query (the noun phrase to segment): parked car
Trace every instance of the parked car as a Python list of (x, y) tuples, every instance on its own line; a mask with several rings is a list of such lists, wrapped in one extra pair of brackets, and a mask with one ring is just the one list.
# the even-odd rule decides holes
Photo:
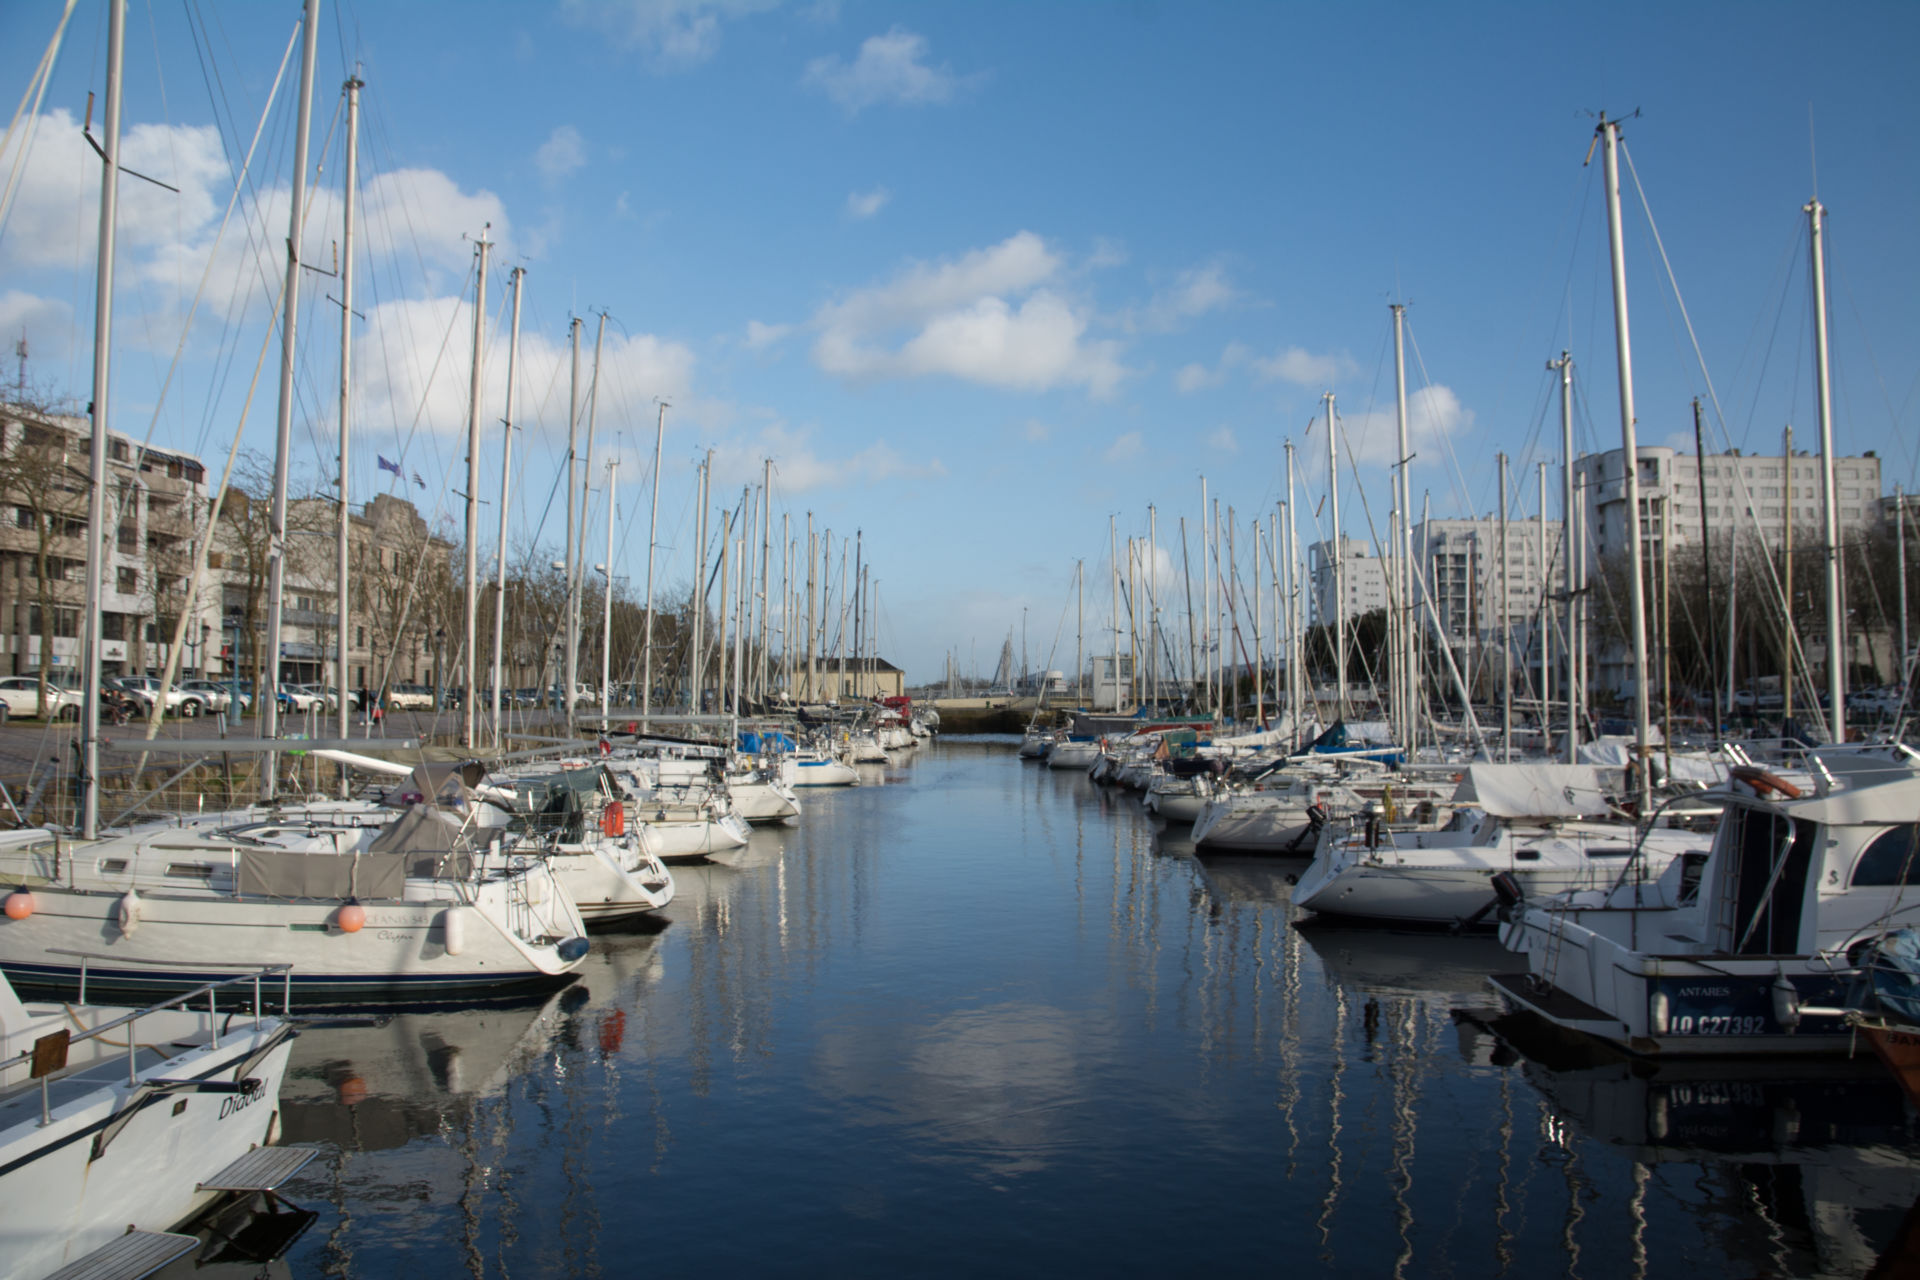
[(182, 691), (200, 702), (205, 713), (233, 713), (237, 706), (243, 712), (249, 700), (246, 694), (239, 689), (236, 682), (221, 682), (205, 679), (185, 681), (181, 686)]
[(14, 676), (0, 679), (0, 721), (14, 717), (78, 718), (81, 702), (77, 693), (50, 682), (47, 691), (47, 707), (43, 710), (40, 699), (39, 677), (35, 676)]
[(164, 694), (166, 714), (191, 718), (197, 716), (207, 708), (204, 701), (190, 694), (180, 686), (165, 687), (159, 678), (151, 676), (130, 676), (118, 678), (117, 687), (140, 704), (144, 712), (150, 714), (155, 703)]
[(432, 710), (434, 706), (434, 692), (431, 687), (420, 684), (396, 684), (389, 689), (385, 704), (389, 710)]
[(282, 710), (301, 713), (321, 707), (322, 703), (320, 696), (304, 686), (284, 683), (279, 686), (276, 697)]

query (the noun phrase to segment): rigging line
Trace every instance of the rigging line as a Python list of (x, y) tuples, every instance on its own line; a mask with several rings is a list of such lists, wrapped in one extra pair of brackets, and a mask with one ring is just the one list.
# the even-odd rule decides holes
[(182, 323), (180, 337), (156, 398), (146, 437), (149, 445), (158, 426), (174, 377), (182, 362), (191, 331), (227, 229), (246, 182), (252, 162), (299, 35), (298, 23), (270, 88), (254, 133), (235, 179), (234, 185), (208, 253), (192, 302)]
[(13, 142), (15, 130), (30, 99), (33, 103), (27, 129), (22, 135), (6, 185), (4, 194), (0, 194), (0, 235), (4, 232), (19, 178), (23, 172), (36, 134), (46, 93), (66, 30), (78, 0), (66, 0), (66, 5), (54, 34), (37, 67), (4, 136), (0, 138), (0, 155), (4, 155)]
[[(1434, 412), (1430, 406), (1427, 410), (1427, 416), (1445, 448), (1448, 460), (1453, 469), (1459, 497), (1467, 503), (1469, 513), (1473, 512), (1472, 501), (1451, 440), (1451, 433), (1440, 424)], [(1412, 346), (1423, 384), (1422, 389), (1431, 392), (1434, 385), (1424, 364), (1424, 359), (1412, 325), (1408, 323), (1405, 328), (1408, 339)]]
[(1895, 412), (1884, 375), (1872, 346), (1868, 329), (1851, 289), (1850, 275), (1842, 275), (1833, 248), (1832, 232), (1827, 232), (1829, 278), (1839, 277), (1842, 289), (1846, 296), (1850, 313), (1854, 315), (1861, 343), (1865, 347), (1875, 380), (1889, 415), (1889, 424), (1893, 429), (1893, 443), (1905, 457), (1909, 467), (1909, 489), (1912, 485), (1920, 458), (1908, 448), (1908, 440), (1898, 429), (1900, 415)]
[(1675, 300), (1678, 306), (1716, 418), (1720, 420), (1723, 430), (1725, 421), (1718, 395), (1666, 249), (1650, 207), (1650, 203), (1639, 178), (1629, 150), (1622, 138), (1618, 148), (1627, 161), (1627, 166)]

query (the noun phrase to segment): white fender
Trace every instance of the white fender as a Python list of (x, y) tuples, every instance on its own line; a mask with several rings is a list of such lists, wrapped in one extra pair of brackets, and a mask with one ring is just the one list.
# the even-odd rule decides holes
[(468, 909), (460, 904), (445, 909), (442, 914), (443, 943), (446, 951), (449, 956), (459, 956), (465, 949)]
[(136, 932), (143, 908), (143, 904), (136, 890), (130, 889), (119, 900), (116, 910), (116, 923), (123, 936), (131, 938)]

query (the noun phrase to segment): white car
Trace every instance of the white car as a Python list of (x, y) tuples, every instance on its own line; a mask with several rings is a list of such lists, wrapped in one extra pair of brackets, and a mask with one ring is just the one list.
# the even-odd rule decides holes
[(392, 686), (388, 692), (385, 705), (388, 710), (431, 710), (434, 706), (435, 699), (433, 690), (429, 686), (418, 684), (397, 684)]
[(278, 699), (282, 708), (297, 713), (302, 713), (322, 707), (322, 697), (305, 686), (290, 684), (283, 684), (279, 686)]
[[(37, 676), (0, 677), (0, 720), (15, 717), (37, 717), (43, 715), (40, 700), (39, 680)], [(81, 698), (76, 692), (51, 683), (47, 687), (48, 718), (64, 717), (71, 718), (79, 716)]]
[[(165, 690), (165, 714), (186, 717), (198, 716), (206, 709), (204, 701), (176, 686)], [(162, 689), (162, 682), (157, 678), (149, 676), (122, 677), (120, 687), (140, 700), (150, 710)]]

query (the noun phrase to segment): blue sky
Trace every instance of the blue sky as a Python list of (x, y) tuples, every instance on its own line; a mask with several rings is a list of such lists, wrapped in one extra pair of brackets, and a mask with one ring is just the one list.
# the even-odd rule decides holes
[[(668, 397), (661, 580), (691, 578), (692, 461), (709, 446), (734, 492), (773, 457), (775, 509), (864, 540), (881, 592), (883, 650), (917, 678), (937, 678), (948, 647), (985, 670), (1026, 609), (1029, 654), (1040, 665), (1066, 610), (1061, 666), (1071, 666), (1073, 562), (1088, 561), (1089, 626), (1105, 615), (1107, 520), (1140, 537), (1155, 503), (1166, 561), (1179, 562), (1178, 517), (1198, 517), (1200, 477), (1247, 522), (1282, 496), (1281, 441), (1300, 446), (1303, 509), (1319, 504), (1326, 437), (1305, 428), (1332, 389), (1376, 519), (1385, 521), (1392, 396), (1388, 302), (1406, 301), (1416, 346), (1416, 494), (1441, 515), (1494, 508), (1494, 452), (1515, 457), (1517, 509), (1533, 509), (1533, 463), (1560, 459), (1544, 361), (1572, 349), (1585, 395), (1578, 448), (1618, 444), (1600, 166), (1581, 167), (1598, 111), (1633, 112), (1626, 136), (1736, 446), (1768, 448), (1785, 422), (1814, 435), (1804, 214), (1816, 160), (1830, 231), (1838, 447), (1882, 453), (1890, 485), (1916, 476), (1916, 219), (1914, 6), (1857, 4), (1810, 17), (1789, 5), (1565, 6), (776, 4), (757, 0), (380, 5), (324, 2), (314, 118), (318, 159), (349, 63), (365, 78), (356, 502), (384, 486), (372, 454), (403, 452), (422, 504), (458, 520), (467, 394), (466, 237), (491, 220), (495, 252), (482, 494), (497, 491), (505, 267), (527, 268), (514, 540), (559, 541), (557, 505), (544, 517), (563, 443), (567, 316), (610, 312), (600, 431), (621, 453), (621, 572), (641, 579), (655, 396)], [(128, 22), (128, 164), (183, 188), (179, 197), (127, 182), (114, 426), (219, 460), (232, 436), (271, 303), (290, 166), (291, 82), (270, 117), (240, 213), (213, 253), (215, 228), (298, 13), (297, 4), (202, 4), (188, 10), (137, 3)], [(91, 333), (92, 221), (98, 169), (75, 128), (104, 63), (103, 4), (76, 12), (0, 247), (0, 328), (29, 334), (36, 382), (84, 400)], [(1628, 238), (1641, 442), (1690, 441), (1689, 398), (1706, 390), (1630, 183)], [(308, 277), (294, 468), (315, 476), (331, 467), (339, 314)], [(16, 102), (59, 16), (56, 3), (20, 3), (0, 11), (0, 71)], [(308, 256), (324, 266), (337, 233), (338, 156), (326, 154)], [(211, 259), (205, 298), (162, 413), (152, 412), (192, 294)], [(245, 440), (272, 446), (272, 358)]]

